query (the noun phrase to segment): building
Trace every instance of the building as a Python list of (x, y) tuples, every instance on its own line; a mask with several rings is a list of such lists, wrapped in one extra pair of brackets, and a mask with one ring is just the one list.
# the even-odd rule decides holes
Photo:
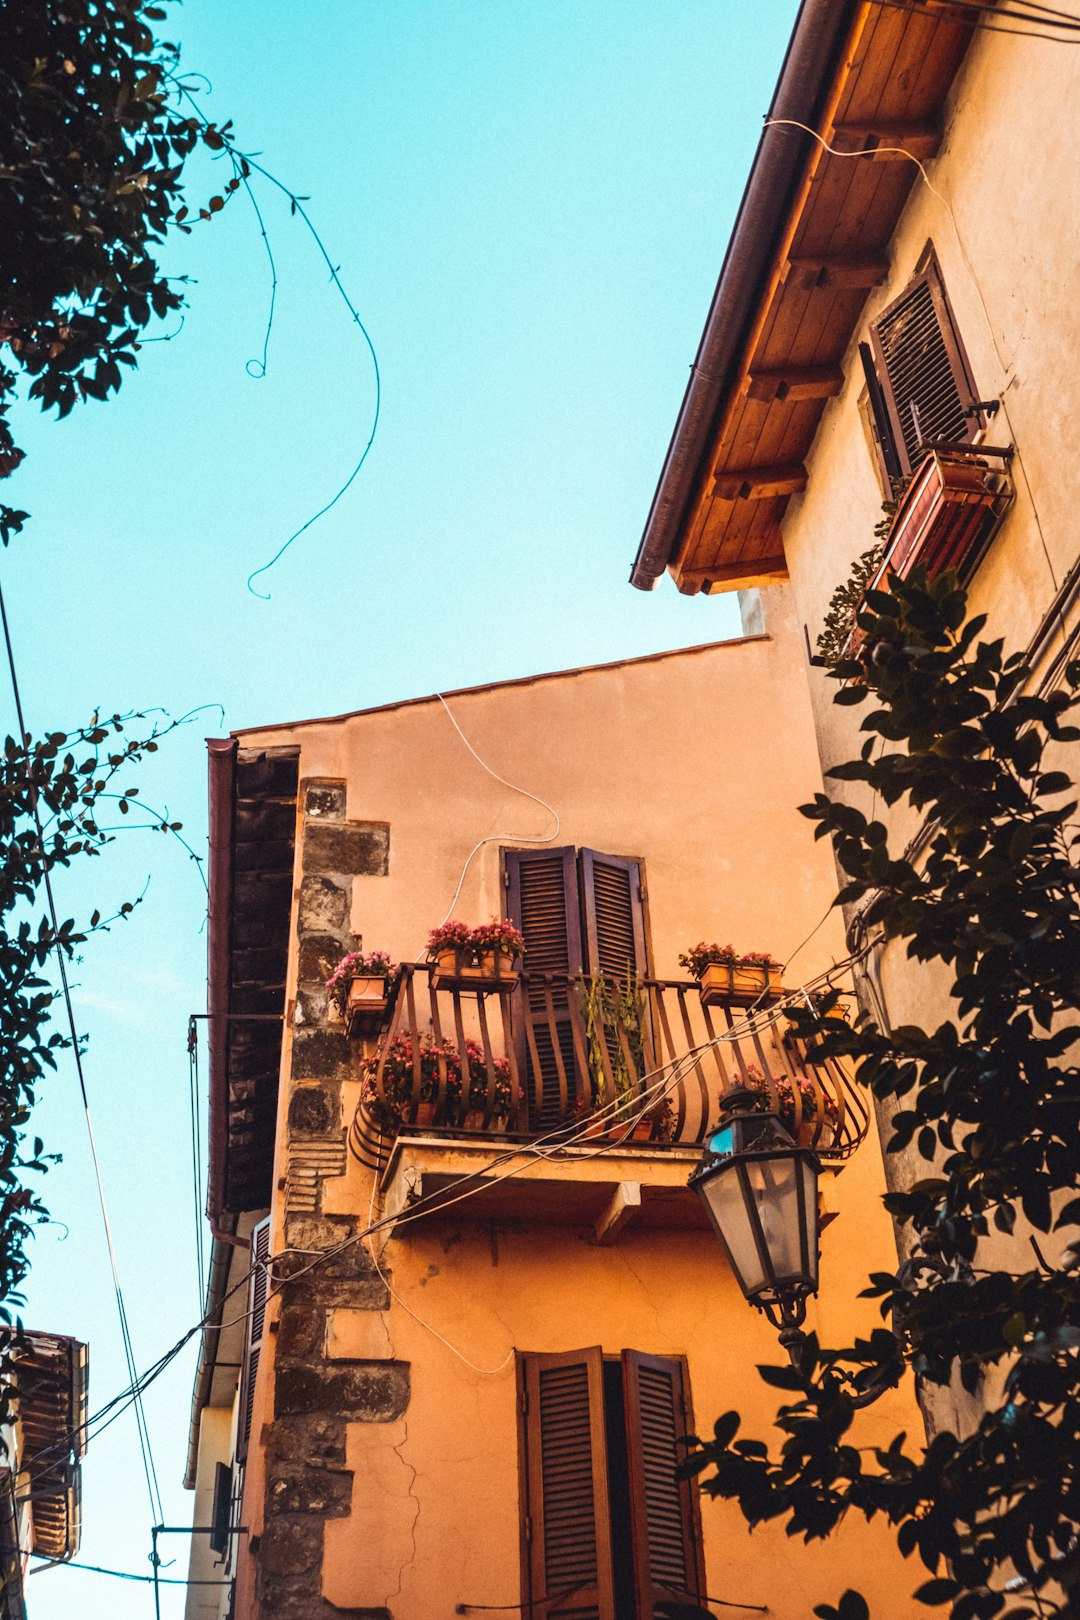
[[(968, 587), (970, 612), (988, 614), (988, 634), (1029, 655), (1033, 691), (1051, 691), (1077, 646), (1080, 570), (1075, 522), (1076, 487), (1063, 434), (1080, 388), (1070, 356), (1076, 339), (1063, 289), (1074, 269), (1075, 173), (1047, 132), (1046, 110), (1074, 108), (1080, 88), (1080, 62), (1046, 27), (1018, 33), (982, 8), (805, 0), (798, 17), (631, 578), (638, 588), (651, 589), (666, 570), (684, 593), (740, 590), (749, 621), (793, 638), (802, 660), (790, 703), (814, 731), (822, 771), (859, 753), (861, 712), (839, 707), (816, 648), (834, 594), (887, 523), (877, 571), (956, 567)], [(869, 1006), (895, 1023), (933, 1026), (950, 1006), (943, 986), (898, 945), (874, 952), (862, 987)], [(902, 1186), (926, 1171), (913, 1147), (887, 1160), (889, 1181)], [(936, 1398), (933, 1420), (953, 1428), (973, 1415), (965, 1396)], [(918, 828), (878, 804), (898, 850)], [(833, 787), (869, 811), (859, 788)]]
[(21, 1333), (12, 1351), (13, 1416), (0, 1433), (0, 1620), (26, 1620), (25, 1587), (31, 1557), (56, 1562), (71, 1560), (78, 1552), (81, 1533), (81, 1461), (86, 1445), (88, 1382), (88, 1346), (68, 1337), (36, 1331)]
[[(193, 1408), (188, 1482), (195, 1490), (192, 1577), (234, 1585), (190, 1587), (187, 1617), (420, 1620), (492, 1607), (560, 1620), (644, 1620), (664, 1598), (705, 1597), (796, 1615), (854, 1583), (883, 1617), (907, 1615), (917, 1579), (876, 1526), (845, 1525), (827, 1547), (795, 1547), (777, 1526), (749, 1534), (739, 1512), (676, 1477), (682, 1437), (734, 1406), (759, 1430), (776, 1412), (755, 1366), (778, 1357), (775, 1332), (746, 1306), (686, 1179), (732, 1076), (779, 1078), (814, 1104), (801, 1123), (828, 1165), (822, 1289), (810, 1319), (827, 1341), (875, 1325), (874, 1306), (856, 1296), (867, 1266), (895, 1264), (877, 1151), (858, 1145), (873, 1126), (842, 1072), (813, 1069), (778, 1009), (751, 1018), (731, 995), (708, 1009), (678, 959), (698, 938), (728, 940), (792, 961), (788, 983), (813, 983), (843, 958), (830, 860), (793, 807), (818, 778), (811, 730), (788, 725), (789, 689), (802, 678), (800, 641), (791, 630), (414, 700), (338, 717), (245, 730), (209, 745), (211, 824), (209, 980), (212, 1280)], [(480, 981), (464, 957), (434, 967), (424, 958), (428, 930), (448, 918), (512, 918), (527, 943), (521, 982)], [(329, 999), (325, 980), (359, 941), (402, 965), (385, 1008), (360, 1010), (351, 1034)], [(899, 1389), (858, 1419), (867, 1445), (918, 1420), (912, 1389)]]

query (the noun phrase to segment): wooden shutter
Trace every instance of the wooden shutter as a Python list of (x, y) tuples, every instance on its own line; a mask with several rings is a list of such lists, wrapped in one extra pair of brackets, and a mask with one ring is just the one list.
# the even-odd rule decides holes
[(646, 969), (641, 870), (637, 861), (585, 849), (581, 851), (581, 881), (585, 927), (587, 964), (590, 971), (600, 971), (617, 979), (625, 979), (628, 969), (633, 976), (644, 976)]
[(264, 1333), (269, 1285), (270, 1221), (269, 1216), (254, 1226), (251, 1236), (251, 1270), (248, 1281), (248, 1312), (241, 1375), (236, 1454), (238, 1462), (246, 1458), (250, 1436), (256, 1383)]
[(624, 1397), (634, 1553), (634, 1566), (639, 1620), (652, 1620), (655, 1604), (663, 1595), (699, 1597), (705, 1588), (695, 1485), (677, 1477), (676, 1468), (687, 1452), (677, 1443), (693, 1429), (684, 1362), (628, 1350), (622, 1353)]
[(870, 328), (871, 342), (897, 454), (904, 473), (910, 474), (920, 459), (920, 447), (938, 441), (969, 442), (981, 424), (981, 418), (964, 414), (977, 398), (935, 261), (931, 261)]
[(542, 974), (566, 975), (580, 973), (583, 963), (575, 848), (566, 847), (537, 851), (507, 850), (507, 915), (521, 930), (525, 940), (524, 972), (527, 978), (518, 1003), (524, 1027), (520, 1034), (519, 1065), (528, 1078), (530, 1123), (535, 1127), (555, 1124), (562, 1120), (580, 1085), (568, 991), (552, 989), (550, 1004), (545, 987), (529, 979)]
[(568, 1353), (528, 1355), (519, 1358), (522, 1415), (523, 1542), (527, 1580), (526, 1602), (532, 1620), (615, 1620), (604, 1414), (602, 1350), (597, 1347)]

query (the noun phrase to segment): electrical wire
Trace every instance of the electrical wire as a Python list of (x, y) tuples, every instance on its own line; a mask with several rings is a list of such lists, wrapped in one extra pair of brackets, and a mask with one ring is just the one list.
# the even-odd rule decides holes
[[(137, 1389), (138, 1379), (132, 1339), (106, 1200), (103, 1177), (94, 1132), (79, 1036), (75, 1018), (66, 963), (60, 939), (59, 921), (49, 866), (44, 853), (43, 834), (36, 789), (31, 787), (32, 812), (42, 853), (42, 879), (53, 936), (70, 1042), (83, 1108), (121, 1333), (121, 1339), (131, 1387)], [(153, 1523), (162, 1522), (163, 1509), (145, 1413), (140, 1392), (133, 1400), (141, 1456)], [(0, 585), (0, 613), (17, 720), (24, 747), (28, 739), (5, 601)]]
[(190, 1104), (193, 1187), (193, 1204), (196, 1239), (197, 1301), (201, 1310), (205, 1299), (206, 1276), (203, 1232), (202, 1165), (201, 1143), (199, 1071), (196, 1027), (192, 1021), (189, 1025), (188, 1043), (189, 1063), (189, 1098)]
[[(885, 146), (849, 152), (835, 148), (810, 126), (793, 119), (768, 119), (765, 123), (771, 126), (789, 125), (808, 133), (833, 157), (861, 158), (885, 151), (904, 156), (916, 166), (925, 186), (941, 204), (947, 215), (963, 262), (976, 295), (996, 358), (1003, 372), (1009, 374), (1013, 364), (1002, 355), (980, 282), (969, 254), (954, 210), (948, 199), (931, 181), (922, 161), (902, 147)], [(1016, 461), (1024, 481), (1046, 565), (1056, 591), (1058, 584), (1057, 574), (1052, 561), (1023, 457), (1004, 399), (1007, 386), (998, 395), (1000, 407), (1007, 423)], [(881, 5), (889, 0), (876, 0)], [(1075, 20), (1080, 29), (1080, 19)]]
[(561, 830), (561, 816), (553, 807), (537, 795), (508, 781), (483, 760), (465, 734), (443, 695), (440, 691), (436, 694), (465, 747), (483, 769), (500, 784), (538, 804), (554, 818), (555, 826), (551, 833), (542, 837), (520, 835), (508, 833), (498, 833), (481, 838), (474, 846), (467, 857), (461, 872), (450, 906), (438, 926), (442, 926), (451, 916), (458, 901), (469, 868), (475, 856), (489, 843), (511, 841), (515, 843), (538, 844), (552, 843), (559, 835)]
[[(320, 1266), (330, 1262), (348, 1248), (389, 1227), (404, 1227), (426, 1218), (432, 1205), (442, 1210), (466, 1200), (482, 1187), (468, 1188), (468, 1183), (483, 1181), (484, 1190), (493, 1184), (491, 1171), (515, 1159), (525, 1159), (498, 1180), (507, 1180), (529, 1168), (535, 1161), (558, 1156), (590, 1138), (586, 1133), (599, 1120), (612, 1117), (625, 1107), (623, 1100), (615, 1099), (594, 1112), (587, 1125), (570, 1134), (560, 1125), (527, 1143), (514, 1143), (477, 1170), (465, 1173), (453, 1184), (461, 1190), (448, 1199), (443, 1190), (419, 1199), (405, 1211), (384, 1216), (326, 1250), (306, 1251), (291, 1247), (272, 1257), (265, 1263), (269, 1269), (292, 1254), (309, 1258), (309, 1263), (268, 1289), (268, 1299)], [(786, 1007), (802, 1004), (817, 991), (832, 986), (834, 981), (865, 956), (870, 947), (865, 946), (783, 996), (759, 1013), (750, 1008), (744, 1018), (650, 1074), (674, 1068), (692, 1068), (708, 1051), (769, 1027), (786, 1017)], [(197, 1333), (207, 1326), (221, 1332), (250, 1318), (251, 1308), (226, 1321), (220, 1319), (225, 1303), (248, 1285), (253, 1265), (229, 1288), (213, 1311), (206, 1313), (160, 1358), (89, 1418), (84, 1427), (95, 1438), (128, 1408), (137, 1393), (142, 1394), (169, 1366)], [(667, 1081), (662, 1079), (638, 1095), (639, 1115), (630, 1117), (628, 1127), (658, 1101), (657, 1093), (678, 1083), (678, 1075)], [(70, 1443), (74, 1431), (25, 1460), (37, 1462)], [(621, 1152), (623, 1141), (601, 1141), (587, 1157)]]
[[(1080, 39), (1063, 37), (1080, 29), (1080, 19), (1065, 13), (1058, 13), (1064, 20), (1055, 23), (1048, 15), (1038, 16), (1028, 12), (1013, 11), (1004, 6), (975, 4), (972, 0), (945, 0), (950, 11), (969, 11), (970, 17), (952, 15), (941, 20), (959, 23), (975, 32), (1000, 34), (1037, 39), (1050, 43), (1079, 44)], [(945, 5), (932, 7), (923, 0), (874, 0), (875, 4), (884, 9), (892, 9), (918, 16), (941, 15)], [(1004, 17), (1021, 21), (1042, 22), (1045, 27), (1057, 29), (1058, 33), (1048, 33), (1033, 29), (1008, 28), (981, 19), (985, 17)], [(1053, 8), (1036, 7), (1037, 12), (1049, 13)]]
[[(125, 1580), (154, 1584), (156, 1576), (118, 1570), (64, 1559), (56, 1559), (31, 1568), (28, 1573), (34, 1575), (56, 1568), (72, 1568), (101, 1574)], [(165, 1577), (158, 1575), (155, 1584), (168, 1584), (187, 1587), (224, 1587), (233, 1585), (231, 1580), (190, 1579)], [(32, 1553), (32, 1557), (41, 1556)]]

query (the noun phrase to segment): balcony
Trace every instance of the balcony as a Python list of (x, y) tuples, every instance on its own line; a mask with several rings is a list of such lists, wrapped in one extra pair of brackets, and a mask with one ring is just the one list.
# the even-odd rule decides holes
[(647, 1153), (658, 1168), (663, 1159), (680, 1160), (699, 1147), (717, 1121), (719, 1096), (739, 1082), (759, 1090), (800, 1142), (813, 1147), (825, 1164), (839, 1165), (855, 1151), (868, 1129), (867, 1106), (846, 1065), (835, 1059), (811, 1063), (780, 1006), (749, 1013), (732, 1003), (703, 1007), (697, 981), (588, 979), (580, 975), (524, 974), (516, 988), (467, 989), (439, 985), (428, 965), (403, 964), (385, 1030), (362, 1056), (363, 1089), (349, 1136), (350, 1150), (363, 1165), (382, 1173), (401, 1144), (422, 1138), (426, 1149), (451, 1147), (466, 1163), (474, 1149), (545, 1143), (576, 1153), (630, 1160)]

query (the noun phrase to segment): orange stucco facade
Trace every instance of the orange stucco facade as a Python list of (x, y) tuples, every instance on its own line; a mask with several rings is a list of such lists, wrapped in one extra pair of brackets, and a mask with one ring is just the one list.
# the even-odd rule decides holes
[[(597, 1347), (609, 1358), (631, 1350), (681, 1363), (698, 1432), (732, 1407), (743, 1413), (743, 1433), (768, 1438), (780, 1395), (758, 1379), (756, 1364), (783, 1359), (773, 1329), (745, 1303), (685, 1180), (701, 1153), (696, 1142), (601, 1143), (407, 1129), (377, 1172), (343, 1145), (360, 1095), (360, 1062), (376, 1039), (346, 1041), (316, 977), (332, 955), (357, 939), (406, 963), (422, 957), (427, 931), (448, 912), (475, 923), (505, 912), (505, 851), (553, 843), (633, 858), (643, 875), (648, 971), (660, 981), (686, 979), (677, 956), (702, 936), (792, 960), (788, 985), (809, 981), (844, 956), (831, 859), (795, 809), (818, 785), (812, 729), (789, 716), (797, 639), (768, 633), (726, 643), (387, 707), (341, 718), (245, 732), (237, 740), (245, 753), (299, 748), (299, 795), (269, 1243), (275, 1262), (252, 1411), (234, 1558), (237, 1620), (338, 1615), (426, 1620), (488, 1604), (512, 1612), (526, 1600), (519, 1358)], [(706, 1593), (793, 1619), (855, 1585), (883, 1620), (907, 1615), (919, 1576), (877, 1527), (846, 1523), (829, 1542), (803, 1547), (774, 1525), (749, 1533), (737, 1507), (699, 1496)], [(881, 1154), (872, 1135), (823, 1189), (822, 1285), (807, 1322), (829, 1344), (878, 1325), (875, 1305), (857, 1297), (868, 1271), (896, 1264), (891, 1226), (882, 1206)], [(237, 1390), (222, 1382), (203, 1411), (197, 1473), (204, 1483), (235, 1444)], [(912, 1388), (903, 1387), (858, 1418), (857, 1443), (870, 1446), (920, 1422)], [(371, 835), (381, 853), (351, 876), (313, 856)], [(431, 1186), (461, 1188), (454, 1202), (425, 1215), (423, 1194)], [(188, 1620), (217, 1610), (193, 1588)], [(720, 1084), (709, 1070), (707, 1108), (715, 1114)]]

